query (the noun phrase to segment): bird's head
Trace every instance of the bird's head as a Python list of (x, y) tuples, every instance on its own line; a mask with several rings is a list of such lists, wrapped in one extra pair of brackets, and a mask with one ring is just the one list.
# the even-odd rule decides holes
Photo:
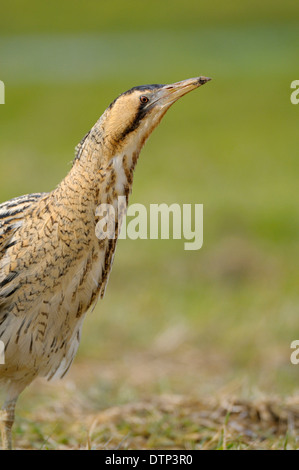
[(102, 117), (102, 121), (105, 131), (105, 135), (110, 137), (110, 143), (114, 146), (123, 149), (134, 147), (138, 152), (147, 138), (159, 123), (166, 112), (170, 107), (174, 103), (181, 97), (204, 84), (211, 79), (203, 76), (166, 85), (147, 85), (135, 87), (120, 95), (108, 108)]

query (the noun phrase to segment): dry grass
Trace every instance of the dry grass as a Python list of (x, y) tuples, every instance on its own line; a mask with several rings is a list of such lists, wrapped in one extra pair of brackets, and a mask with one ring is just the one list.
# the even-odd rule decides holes
[[(50, 406), (48, 410), (36, 412), (31, 419), (39, 423), (22, 422), (21, 427), (24, 434), (21, 440), (22, 448), (32, 448), (28, 441), (28, 436), (39, 435), (34, 445), (38, 445), (40, 449), (159, 449), (209, 450), (272, 449), (297, 449), (296, 433), (299, 429), (299, 400), (289, 400), (283, 403), (277, 400), (260, 400), (252, 402), (237, 400), (218, 402), (214, 400), (201, 401), (187, 397), (174, 395), (161, 395), (142, 402), (137, 402), (111, 407), (99, 412), (88, 412), (83, 408), (67, 404), (56, 406)], [(41, 428), (48, 428), (53, 425), (53, 433), (47, 437), (42, 435)], [(60, 437), (61, 431), (65, 434), (65, 438)]]
[[(126, 392), (120, 392), (126, 373), (125, 369), (122, 375), (120, 365), (112, 362), (103, 366), (89, 363), (75, 365), (69, 379), (51, 384), (45, 384), (41, 381), (36, 382), (25, 394), (21, 401), (15, 429), (16, 447), (26, 449), (53, 449), (58, 450), (69, 449), (179, 449), (188, 450), (233, 449), (297, 449), (299, 424), (299, 398), (267, 397), (255, 394), (255, 399), (237, 398), (241, 395), (241, 389), (234, 384), (218, 391), (211, 395), (196, 396), (195, 387), (185, 394), (153, 393), (145, 378), (145, 374), (140, 376), (143, 386), (136, 378), (137, 369), (133, 366), (134, 373), (127, 375)], [(163, 359), (157, 369), (153, 368), (149, 374), (153, 382), (158, 380), (157, 370), (163, 369)], [(183, 381), (182, 371), (179, 364), (177, 372)], [(101, 382), (94, 376), (95, 372), (101, 374)], [(187, 370), (187, 382), (190, 384)]]
[(299, 429), (299, 401), (282, 404), (277, 401), (244, 402), (237, 400), (219, 402), (212, 400), (205, 402), (180, 396), (166, 395), (167, 396), (154, 397), (149, 401), (129, 404), (118, 407), (113, 407), (88, 418), (90, 425), (89, 446), (103, 447), (102, 440), (103, 436), (111, 436), (104, 447), (108, 449), (122, 448), (141, 449), (157, 448), (162, 449), (252, 449), (269, 448), (269, 438), (272, 442), (270, 448), (295, 447), (295, 431)]

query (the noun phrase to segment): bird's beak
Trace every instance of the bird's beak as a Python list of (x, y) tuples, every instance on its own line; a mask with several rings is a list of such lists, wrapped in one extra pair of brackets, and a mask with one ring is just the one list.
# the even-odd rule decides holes
[(163, 86), (159, 92), (159, 96), (158, 100), (160, 101), (163, 106), (168, 105), (169, 106), (175, 102), (180, 98), (191, 91), (203, 85), (212, 79), (204, 76), (199, 77), (193, 78), (185, 80), (171, 84)]

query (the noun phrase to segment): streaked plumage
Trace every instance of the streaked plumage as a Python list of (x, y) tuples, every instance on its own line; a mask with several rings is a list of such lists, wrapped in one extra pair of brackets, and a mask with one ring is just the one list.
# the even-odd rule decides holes
[(63, 377), (70, 367), (79, 345), (82, 323), (87, 310), (104, 294), (112, 264), (118, 235), (120, 228), (116, 222), (114, 239), (98, 239), (95, 232), (97, 220), (96, 209), (101, 203), (113, 204), (117, 215), (117, 196), (125, 196), (127, 203), (132, 186), (134, 169), (141, 149), (146, 139), (158, 124), (170, 106), (180, 97), (208, 81), (204, 76), (170, 85), (151, 85), (136, 87), (121, 95), (110, 105), (99, 120), (79, 144), (72, 169), (55, 190), (49, 193), (33, 194), (19, 197), (0, 205), (0, 340), (5, 344), (5, 364), (0, 366), (0, 385), (7, 388), (7, 399), (1, 414), (3, 447), (11, 449), (11, 429), (14, 418), (14, 407), (19, 394), (37, 375), (49, 378)]

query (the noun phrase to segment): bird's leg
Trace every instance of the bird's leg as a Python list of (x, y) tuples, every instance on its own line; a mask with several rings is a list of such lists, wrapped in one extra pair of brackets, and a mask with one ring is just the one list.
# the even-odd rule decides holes
[(0, 411), (0, 420), (2, 440), (2, 446), (3, 450), (12, 450), (12, 428), (14, 421), (15, 407), (17, 399), (6, 401), (3, 407)]

